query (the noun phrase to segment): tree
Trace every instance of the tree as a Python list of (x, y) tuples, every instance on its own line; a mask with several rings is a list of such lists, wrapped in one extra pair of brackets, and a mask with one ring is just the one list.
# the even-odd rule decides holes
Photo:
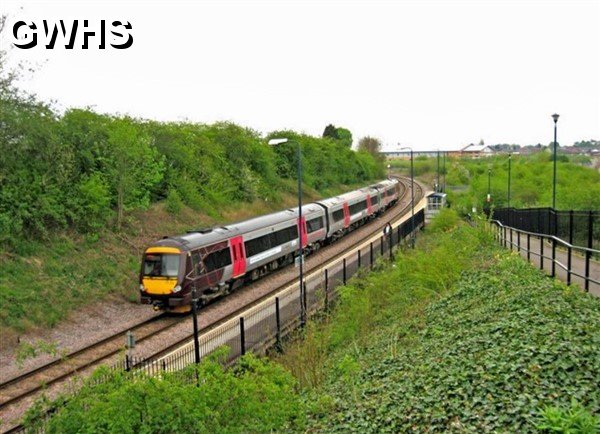
[(382, 144), (381, 144), (380, 140), (374, 137), (366, 136), (359, 140), (358, 151), (364, 151), (369, 153), (376, 158), (380, 158), (380, 152)]
[(333, 139), (336, 140), (338, 139), (337, 132), (337, 130), (335, 126), (331, 124), (330, 124), (328, 125), (327, 125), (324, 131), (322, 136), (325, 138), (328, 137)]
[(352, 133), (348, 129), (341, 127), (336, 127), (332, 124), (328, 124), (325, 129), (323, 135), (324, 138), (330, 138), (337, 141), (341, 143), (345, 146), (351, 149), (353, 140)]
[(112, 121), (108, 135), (109, 161), (107, 171), (113, 184), (112, 187), (117, 199), (117, 229), (121, 226), (125, 209), (144, 208), (150, 204), (150, 194), (153, 186), (161, 181), (164, 175), (164, 157), (159, 154), (155, 147), (150, 145), (150, 139), (132, 119), (126, 118), (117, 118)]

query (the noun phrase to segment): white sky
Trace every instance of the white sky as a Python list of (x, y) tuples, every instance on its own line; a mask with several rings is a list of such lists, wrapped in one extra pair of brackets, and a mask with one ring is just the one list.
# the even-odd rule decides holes
[(34, 50), (9, 49), (11, 62), (27, 60), (41, 66), (19, 84), (46, 100), (55, 100), (58, 108), (93, 106), (94, 110), (161, 120), (189, 120), (203, 122), (230, 120), (265, 133), (277, 129), (290, 128), (319, 136), (328, 122), (351, 129), (355, 140), (367, 134), (381, 138), (387, 149), (395, 149), (398, 142), (417, 150), (454, 149), (483, 138), (486, 143), (546, 144), (553, 140), (552, 112), (559, 112), (558, 139), (563, 145), (582, 139), (600, 139), (600, 1), (350, 1), (247, 1), (241, 2), (93, 1), (1, 1), (0, 12), (9, 14), (10, 25), (1, 42), (5, 48), (12, 44), (12, 25), (16, 20), (35, 21), (41, 30), (41, 20), (86, 19), (97, 29), (100, 19), (131, 21), (134, 44), (128, 50), (98, 49), (98, 39), (85, 51), (79, 38), (75, 50), (45, 49), (40, 41)]

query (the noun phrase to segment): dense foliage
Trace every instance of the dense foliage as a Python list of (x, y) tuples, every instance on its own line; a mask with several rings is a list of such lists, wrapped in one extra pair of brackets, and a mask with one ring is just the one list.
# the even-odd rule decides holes
[(600, 411), (600, 394), (597, 388), (600, 377), (600, 300), (547, 278), (517, 256), (494, 249), (487, 234), (463, 225), (456, 226), (456, 215), (447, 214), (430, 227), (432, 234), (419, 246), (425, 250), (402, 254), (392, 267), (354, 283), (343, 290), (340, 303), (329, 320), (308, 330), (306, 339), (292, 346), (282, 360), (308, 389), (308, 400), (315, 403), (310, 412), (309, 432), (535, 432), (541, 429), (556, 432), (596, 432), (600, 420), (591, 415)]
[[(115, 116), (98, 114), (90, 110), (70, 109), (62, 117), (46, 105), (30, 97), (25, 97), (9, 86), (0, 92), (0, 153), (4, 156), (0, 173), (0, 243), (15, 245), (21, 237), (45, 237), (59, 230), (72, 227), (82, 232), (93, 232), (114, 219), (117, 227), (121, 226), (125, 211), (147, 208), (151, 203), (169, 197), (170, 209), (176, 211), (179, 203), (210, 213), (225, 203), (251, 201), (258, 198), (269, 200), (277, 198), (282, 178), (296, 179), (296, 143), (269, 147), (258, 132), (229, 123), (218, 123), (210, 125), (187, 123), (162, 123)], [(278, 132), (301, 143), (305, 185), (318, 189), (327, 188), (335, 184), (367, 181), (382, 175), (382, 167), (367, 153), (355, 153), (340, 140), (313, 137), (286, 131)]]
[[(46, 433), (236, 433), (268, 433), (303, 424), (303, 406), (298, 396), (294, 391), (295, 379), (279, 365), (247, 355), (233, 369), (224, 369), (215, 358), (203, 361), (197, 370), (199, 386), (195, 382), (196, 375), (194, 366), (182, 373), (165, 375), (161, 378), (152, 378), (141, 375), (133, 376), (118, 372), (98, 371), (76, 396), (67, 400), (51, 418), (45, 429)], [(37, 426), (47, 403), (41, 401), (28, 413), (26, 425), (31, 428)], [(96, 379), (102, 376), (102, 381), (97, 384)]]
[[(133, 301), (138, 298), (135, 281), (142, 247), (160, 237), (198, 227), (251, 217), (291, 206), (289, 196), (296, 193), (297, 144), (302, 145), (303, 189), (310, 200), (342, 191), (350, 185), (363, 185), (384, 175), (382, 165), (367, 152), (353, 152), (345, 140), (315, 137), (290, 131), (278, 131), (265, 138), (255, 131), (225, 121), (209, 125), (194, 123), (164, 123), (96, 113), (87, 109), (71, 109), (60, 115), (47, 105), (17, 90), (10, 75), (3, 71), (2, 54), (0, 50), (0, 218), (0, 324), (5, 331), (20, 332), (34, 325), (53, 326), (77, 307), (119, 294)], [(283, 135), (291, 139), (289, 143), (273, 147), (267, 145), (267, 138)]]

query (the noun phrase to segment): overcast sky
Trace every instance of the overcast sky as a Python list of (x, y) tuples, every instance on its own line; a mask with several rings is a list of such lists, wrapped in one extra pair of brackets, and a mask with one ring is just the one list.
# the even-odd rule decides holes
[(38, 66), (36, 72), (23, 78), (19, 85), (46, 100), (55, 100), (59, 109), (90, 106), (98, 111), (161, 120), (188, 120), (203, 122), (229, 120), (265, 133), (277, 129), (290, 128), (319, 136), (328, 122), (351, 129), (356, 141), (364, 135), (378, 136), (389, 150), (400, 144), (422, 150), (454, 149), (482, 139), (487, 143), (547, 144), (553, 139), (552, 112), (560, 113), (558, 139), (564, 145), (583, 139), (600, 139), (600, 1), (354, 1), (244, 1), (237, 2), (111, 1), (2, 1), (0, 11), (9, 14), (9, 29), (1, 42), (4, 49), (12, 45), (12, 23), (20, 19), (36, 22), (41, 30), (43, 20), (89, 20), (91, 28), (98, 30), (100, 19), (129, 21), (133, 27), (134, 46), (126, 50), (98, 49), (98, 40), (91, 39), (91, 49), (81, 50), (82, 38), (78, 37), (76, 48), (69, 51), (59, 44), (49, 51), (41, 43), (31, 50), (9, 49), (11, 63), (26, 60)]

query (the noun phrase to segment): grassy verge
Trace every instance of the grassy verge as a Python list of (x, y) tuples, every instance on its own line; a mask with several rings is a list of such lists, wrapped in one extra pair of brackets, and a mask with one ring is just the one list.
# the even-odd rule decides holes
[[(154, 204), (150, 210), (133, 212), (128, 215), (121, 231), (116, 231), (106, 228), (97, 234), (85, 236), (73, 231), (54, 236), (48, 241), (22, 241), (14, 253), (0, 252), (0, 325), (2, 329), (2, 346), (12, 346), (19, 334), (37, 327), (51, 327), (63, 320), (74, 310), (98, 301), (114, 299), (136, 302), (138, 298), (137, 279), (141, 255), (145, 246), (167, 234), (183, 233), (189, 229), (210, 226), (218, 223), (235, 221), (293, 206), (297, 203), (295, 182), (289, 181), (276, 201), (256, 201), (222, 208), (219, 215), (210, 216), (185, 207), (175, 214), (167, 211), (168, 203)], [(364, 184), (356, 186), (340, 185), (321, 192), (310, 189), (305, 189), (305, 200), (309, 201), (346, 191)]]
[(534, 432), (538, 430), (565, 432), (597, 432), (599, 420), (590, 414), (600, 411), (600, 301), (545, 277), (518, 257), (496, 249), (484, 233), (464, 225), (451, 229), (452, 223), (443, 217), (421, 242), (420, 250), (403, 254), (393, 266), (344, 288), (339, 306), (328, 319), (309, 328), (305, 339), (292, 344), (280, 361), (292, 371), (304, 387), (306, 400), (310, 407), (309, 432)]

